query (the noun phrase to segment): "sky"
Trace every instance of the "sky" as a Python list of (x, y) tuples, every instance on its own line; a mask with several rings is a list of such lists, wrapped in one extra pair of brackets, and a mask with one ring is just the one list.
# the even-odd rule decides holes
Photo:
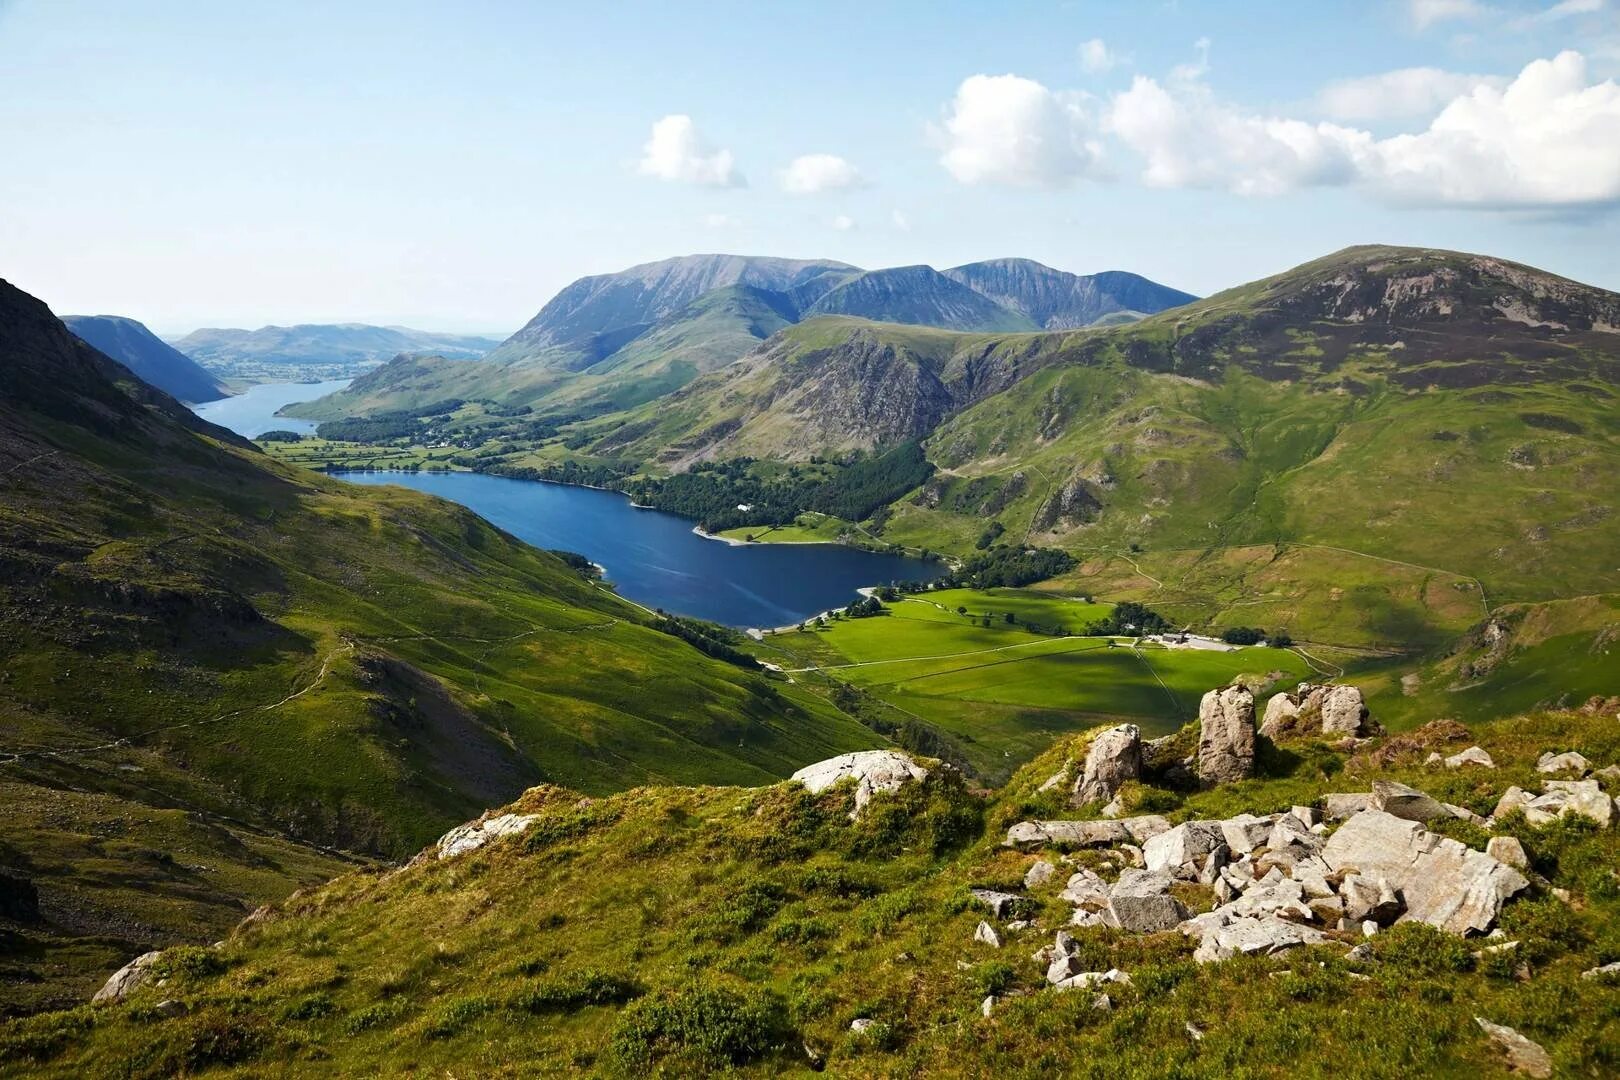
[(507, 334), (573, 278), (681, 254), (708, 252), (832, 258), (872, 267), (1024, 256), (1076, 273), (1126, 269), (1204, 295), (1358, 243), (1397, 243), (1491, 253), (1620, 291), (1620, 0), (1371, 0), (1333, 2), (901, 2), (533, 4), (493, 0), (225, 3), (182, 0), (0, 0), (0, 275), (66, 314), (127, 314), (170, 336), (198, 327), (352, 321)]

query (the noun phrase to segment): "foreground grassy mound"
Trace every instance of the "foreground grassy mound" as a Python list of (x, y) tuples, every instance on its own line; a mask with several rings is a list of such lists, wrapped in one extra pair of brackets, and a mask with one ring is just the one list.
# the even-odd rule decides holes
[[(645, 788), (596, 800), (550, 786), (530, 791), (507, 811), (537, 816), (528, 831), (449, 859), (428, 858), (402, 871), (364, 870), (297, 896), (211, 950), (172, 950), (159, 961), (168, 982), (148, 985), (117, 1006), (76, 1008), (0, 1028), (0, 1055), (31, 1075), (156, 1076), (215, 1067), (290, 1075), (474, 1072), (483, 1075), (690, 1075), (731, 1068), (744, 1075), (1053, 1075), (1504, 1075), (1504, 1063), (1473, 1017), (1508, 1025), (1547, 1047), (1561, 1076), (1610, 1075), (1620, 1064), (1620, 985), (1581, 973), (1620, 958), (1620, 833), (1568, 817), (1538, 828), (1511, 814), (1496, 829), (1523, 842), (1537, 884), (1506, 907), (1499, 941), (1471, 941), (1409, 923), (1370, 938), (1371, 958), (1347, 960), (1349, 942), (1210, 964), (1192, 962), (1193, 943), (1176, 932), (1136, 936), (1096, 926), (1072, 930), (1087, 969), (1121, 968), (1132, 980), (1107, 987), (1111, 1008), (1099, 1008), (1090, 992), (1051, 990), (1030, 954), (1068, 920), (1055, 883), (1029, 890), (1033, 928), (1012, 930), (999, 950), (974, 939), (985, 913), (967, 890), (980, 885), (1020, 890), (1034, 858), (998, 843), (1013, 822), (1073, 815), (1041, 781), (1086, 750), (1084, 735), (1055, 746), (993, 797), (967, 788), (948, 770), (874, 798), (853, 823), (849, 785), (812, 795), (794, 783), (766, 788)], [(1444, 770), (1422, 764), (1431, 751), (1462, 748), (1453, 724), (1340, 752), (1314, 740), (1262, 747), (1258, 777), (1202, 792), (1129, 784), (1129, 806), (1178, 820), (1284, 810), (1330, 792), (1365, 791), (1374, 778), (1400, 779), (1482, 814), (1510, 784), (1539, 786), (1534, 761), (1545, 751), (1580, 750), (1596, 767), (1620, 762), (1620, 728), (1611, 712), (1540, 713), (1503, 722), (1477, 733), (1497, 768)], [(1482, 847), (1480, 827), (1459, 822), (1445, 830)], [(1084, 850), (1075, 865), (1116, 872)], [(1211, 903), (1192, 886), (1182, 899), (1196, 909)]]
[(700, 653), (556, 557), (524, 545), (458, 506), (400, 489), (368, 490), (272, 462), (78, 341), (39, 302), (0, 283), (0, 798), (0, 871), (39, 893), (38, 909), (0, 910), (10, 963), (0, 981), (0, 1012), (74, 998), (110, 954), (223, 932), (246, 910), (345, 865), (318, 845), (385, 856), (409, 853), (452, 824), (544, 780), (599, 794), (647, 781), (765, 783), (817, 758), (883, 741), (818, 697)]

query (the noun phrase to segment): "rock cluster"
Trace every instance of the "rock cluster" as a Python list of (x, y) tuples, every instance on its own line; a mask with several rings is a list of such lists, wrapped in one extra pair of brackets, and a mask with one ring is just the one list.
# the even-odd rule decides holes
[(1261, 734), (1273, 739), (1281, 738), (1292, 731), (1318, 731), (1322, 734), (1361, 737), (1375, 733), (1369, 713), (1360, 690), (1354, 686), (1301, 684), (1296, 690), (1274, 695), (1268, 702), (1260, 729)]
[(855, 806), (850, 817), (857, 817), (875, 793), (895, 790), (910, 782), (925, 780), (929, 772), (906, 755), (892, 750), (872, 750), (846, 754), (809, 765), (793, 773), (790, 779), (801, 783), (813, 794), (817, 794), (848, 778), (856, 779)]
[(1531, 825), (1545, 825), (1566, 814), (1584, 816), (1601, 827), (1609, 827), (1620, 812), (1620, 801), (1610, 798), (1596, 779), (1580, 780), (1545, 780), (1543, 795), (1533, 795), (1517, 786), (1510, 786), (1499, 800), (1490, 819), (1494, 822), (1514, 810), (1520, 810)]

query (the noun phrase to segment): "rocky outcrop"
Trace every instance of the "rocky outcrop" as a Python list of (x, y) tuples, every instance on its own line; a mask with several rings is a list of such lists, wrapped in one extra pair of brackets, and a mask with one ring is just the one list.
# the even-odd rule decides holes
[(1253, 773), (1255, 758), (1255, 704), (1252, 692), (1239, 684), (1207, 692), (1201, 700), (1199, 714), (1200, 730), (1196, 769), (1199, 779), (1206, 784), (1224, 783), (1244, 779)]
[(468, 823), (458, 827), (445, 834), (430, 851), (439, 860), (448, 859), (475, 850), (500, 837), (520, 834), (528, 830), (537, 819), (539, 815), (503, 814)]
[(1017, 823), (1009, 828), (1004, 846), (1030, 850), (1046, 847), (1070, 848), (1104, 847), (1127, 843), (1141, 844), (1170, 828), (1168, 821), (1161, 816), (1150, 815), (1130, 818), (1080, 821), (1062, 820), (1029, 821)]
[(1139, 727), (1132, 724), (1124, 724), (1099, 732), (1090, 744), (1081, 776), (1076, 782), (1071, 795), (1071, 805), (1079, 806), (1095, 802), (1107, 802), (1115, 796), (1125, 781), (1140, 778), (1142, 769), (1142, 745)]
[(789, 779), (801, 783), (813, 794), (819, 794), (843, 780), (851, 778), (856, 779), (855, 804), (850, 818), (858, 816), (875, 793), (896, 790), (909, 782), (925, 780), (929, 772), (905, 755), (891, 750), (869, 750), (842, 755), (807, 766), (795, 772)]
[(1492, 814), (1492, 820), (1498, 820), (1514, 810), (1520, 810), (1531, 825), (1545, 825), (1566, 814), (1584, 816), (1601, 827), (1610, 827), (1616, 816), (1616, 802), (1606, 795), (1597, 780), (1547, 780), (1543, 794), (1536, 797), (1516, 786), (1510, 786), (1499, 800)]
[(1301, 684), (1297, 689), (1275, 695), (1268, 701), (1260, 733), (1274, 740), (1284, 739), (1294, 734), (1313, 734), (1361, 737), (1376, 733), (1377, 729), (1371, 719), (1360, 690), (1354, 686)]
[(1104, 918), (1108, 925), (1135, 932), (1154, 932), (1173, 929), (1190, 916), (1187, 908), (1169, 892), (1174, 879), (1169, 872), (1128, 868), (1109, 891), (1109, 902)]
[(1521, 873), (1487, 854), (1424, 829), (1418, 822), (1405, 820), (1379, 810), (1368, 810), (1351, 818), (1327, 839), (1320, 856), (1332, 872), (1384, 881), (1397, 890), (1406, 910), (1404, 916), (1459, 934), (1482, 933), (1490, 929), (1507, 900), (1530, 885)]
[(1537, 772), (1546, 775), (1555, 775), (1561, 773), (1571, 773), (1581, 778), (1591, 771), (1591, 764), (1585, 757), (1577, 752), (1572, 751), (1555, 754), (1550, 752), (1542, 754), (1536, 765)]
[(115, 1003), (123, 1000), (130, 994), (151, 980), (155, 972), (154, 967), (162, 954), (158, 951), (151, 951), (137, 957), (113, 974), (92, 998), (92, 1003)]
[(1544, 1048), (1512, 1028), (1491, 1022), (1481, 1017), (1475, 1017), (1476, 1022), (1481, 1029), (1503, 1054), (1512, 1070), (1536, 1079), (1552, 1077), (1554, 1073), (1552, 1059)]

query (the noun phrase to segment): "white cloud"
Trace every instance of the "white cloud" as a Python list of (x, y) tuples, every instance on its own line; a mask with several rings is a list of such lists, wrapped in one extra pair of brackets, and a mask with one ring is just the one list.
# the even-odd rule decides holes
[(669, 181), (716, 187), (743, 186), (744, 178), (736, 169), (733, 156), (729, 150), (712, 148), (700, 135), (691, 117), (683, 114), (672, 114), (654, 122), (639, 165), (639, 171), (646, 175)]
[(733, 215), (724, 213), (709, 213), (703, 217), (703, 224), (707, 227), (713, 229), (730, 229), (741, 225), (741, 219)]
[(1085, 72), (1093, 74), (1105, 73), (1122, 61), (1118, 54), (1110, 50), (1106, 43), (1101, 38), (1093, 38), (1081, 44), (1078, 49), (1080, 65)]
[(1477, 0), (1408, 0), (1408, 13), (1413, 24), (1418, 30), (1423, 30), (1437, 23), (1450, 20), (1474, 17), (1483, 13), (1485, 9)]
[(1543, 21), (1554, 21), (1578, 15), (1595, 13), (1605, 8), (1605, 0), (1562, 0), (1539, 14), (1537, 18)]
[(1170, 79), (1175, 82), (1189, 82), (1199, 80), (1210, 72), (1211, 41), (1207, 36), (1198, 38), (1194, 43), (1194, 48), (1198, 55), (1198, 60), (1178, 65), (1171, 70)]
[(1583, 57), (1567, 51), (1553, 59), (1532, 62), (1507, 87), (1480, 85), (1451, 100), (1425, 131), (1379, 139), (1360, 129), (1256, 114), (1219, 101), (1201, 83), (1167, 88), (1144, 76), (1112, 100), (1105, 126), (1144, 160), (1142, 180), (1151, 186), (1222, 188), (1246, 195), (1278, 194), (1304, 187), (1357, 184), (1392, 202), (1496, 208), (1576, 207), (1620, 202), (1620, 88), (1613, 80), (1589, 85)]
[(851, 217), (847, 215), (837, 215), (831, 219), (830, 223), (833, 228), (838, 231), (845, 232), (853, 230), (857, 227), (856, 221)]
[(942, 149), (941, 163), (954, 178), (965, 184), (1001, 184), (1025, 187), (1057, 187), (1096, 170), (1102, 151), (1090, 137), (1090, 125), (1077, 96), (1055, 94), (1037, 81), (1010, 75), (974, 75), (963, 81), (949, 107), (943, 130), (934, 134)]
[(806, 195), (860, 186), (865, 181), (858, 169), (844, 158), (830, 154), (819, 153), (800, 156), (779, 173), (780, 188), (791, 194)]
[(1317, 104), (1324, 114), (1336, 120), (1361, 122), (1394, 119), (1430, 118), (1452, 100), (1482, 85), (1503, 87), (1508, 80), (1496, 77), (1449, 72), (1434, 67), (1413, 67), (1363, 77), (1339, 80), (1328, 84), (1318, 95)]
[(911, 223), (908, 216), (899, 209), (891, 211), (891, 222), (895, 229), (902, 232), (909, 232), (911, 228)]

